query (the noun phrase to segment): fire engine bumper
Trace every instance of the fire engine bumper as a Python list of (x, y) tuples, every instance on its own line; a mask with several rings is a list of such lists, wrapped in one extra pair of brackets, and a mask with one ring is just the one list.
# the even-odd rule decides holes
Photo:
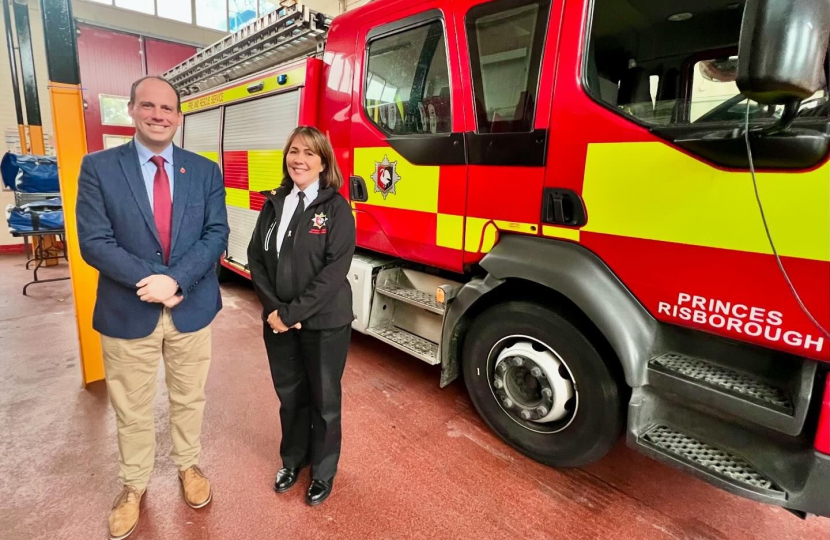
[(798, 493), (792, 493), (790, 498), (784, 506), (789, 509), (809, 514), (813, 514), (830, 518), (830, 455), (821, 454), (817, 451), (813, 451), (806, 481), (803, 490)]

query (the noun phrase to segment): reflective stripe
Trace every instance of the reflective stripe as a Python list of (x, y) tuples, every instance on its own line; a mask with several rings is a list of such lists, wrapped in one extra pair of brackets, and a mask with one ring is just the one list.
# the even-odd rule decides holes
[(543, 235), (549, 237), (562, 238), (579, 242), (580, 238), (580, 231), (577, 229), (545, 225), (543, 228)]
[[(699, 246), (765, 254), (772, 253), (757, 204), (751, 174), (720, 170), (661, 143), (601, 143), (588, 145), (583, 195), (590, 218), (583, 231)], [(830, 262), (830, 163), (810, 172), (757, 174), (758, 189), (772, 237), (780, 255)]]
[[(306, 71), (305, 65), (288, 71), (281, 71), (274, 75), (265, 78), (252, 81), (245, 81), (234, 87), (184, 101), (181, 103), (182, 112), (187, 113), (206, 108), (250, 98), (251, 94), (247, 89), (260, 83), (264, 86), (255, 95), (263, 95), (269, 92), (301, 86), (305, 83)], [(282, 74), (287, 74), (287, 79), (284, 85), (278, 85), (278, 77)]]
[(464, 233), (464, 216), (444, 214), (437, 214), (436, 235), (436, 245), (443, 247), (459, 250), (463, 249)]
[(270, 238), (276, 225), (277, 225), (277, 220), (274, 220), (274, 221), (270, 227), (265, 239), (264, 246), (264, 251), (269, 251), (269, 246)]
[(528, 234), (536, 234), (538, 228), (537, 224), (471, 217), (467, 217), (466, 222), (464, 250), (470, 253), (486, 253), (490, 251), (498, 240), (498, 231), (505, 231)]
[[(355, 174), (364, 178), (367, 184), (368, 200), (362, 204), (424, 212), (435, 214), (438, 212), (438, 201), (440, 170), (440, 166), (418, 166), (409, 162), (392, 148), (354, 148), (354, 164)], [(376, 176), (377, 164), (383, 162), (385, 156), (394, 167), (395, 173), (401, 178), (394, 183), (394, 194), (390, 191), (384, 199), (383, 193), (376, 188)]]
[(250, 208), (250, 199), (249, 192), (245, 190), (233, 188), (226, 188), (226, 205), (233, 206), (246, 209)]
[(477, 253), (488, 253), (496, 243), (498, 229), (493, 220), (488, 219), (468, 217), (466, 220), (464, 250), (468, 252)]
[(254, 192), (269, 191), (279, 186), (282, 181), (282, 174), (283, 150), (252, 150), (248, 152), (248, 174), (249, 190)]
[(219, 164), (219, 153), (217, 152), (212, 152), (205, 151), (201, 152), (196, 152), (197, 154), (202, 156), (214, 162), (215, 163)]

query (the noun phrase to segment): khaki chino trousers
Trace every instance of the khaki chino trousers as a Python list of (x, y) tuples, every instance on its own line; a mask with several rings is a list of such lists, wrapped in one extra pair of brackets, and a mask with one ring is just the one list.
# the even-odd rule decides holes
[(205, 386), (211, 359), (211, 326), (192, 333), (181, 333), (175, 328), (169, 308), (164, 307), (154, 332), (143, 339), (120, 339), (101, 335), (106, 382), (111, 403), (116, 413), (120, 471), (119, 478), (122, 483), (143, 490), (147, 487), (153, 467), (155, 455), (154, 399), (156, 392), (159, 359), (163, 357), (169, 398), (169, 411), (172, 446), (171, 458), (181, 472), (198, 463), (201, 447), (200, 439), (205, 401)]

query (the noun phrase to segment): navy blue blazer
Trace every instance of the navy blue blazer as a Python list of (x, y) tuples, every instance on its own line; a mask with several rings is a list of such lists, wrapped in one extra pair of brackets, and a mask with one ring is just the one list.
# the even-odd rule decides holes
[(132, 141), (122, 146), (86, 155), (83, 159), (80, 172), (76, 210), (78, 234), (82, 258), (100, 272), (93, 320), (94, 329), (109, 337), (128, 339), (145, 337), (152, 333), (158, 322), (164, 304), (143, 302), (136, 294), (138, 281), (153, 274), (167, 274), (177, 281), (185, 299), (172, 310), (173, 323), (180, 332), (194, 332), (207, 326), (223, 307), (215, 267), (227, 247), (229, 233), (223, 178), (217, 165), (204, 157), (174, 146), (173, 163), (175, 170), (170, 261), (164, 265), (161, 245), (139, 163), (136, 147)]

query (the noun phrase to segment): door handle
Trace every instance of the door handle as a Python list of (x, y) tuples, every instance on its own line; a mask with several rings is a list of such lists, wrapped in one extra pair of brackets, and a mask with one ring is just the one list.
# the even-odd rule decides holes
[(584, 207), (580, 196), (572, 190), (559, 188), (545, 188), (543, 196), (542, 221), (548, 223), (571, 226), (580, 226), (586, 223)]
[(366, 202), (368, 199), (368, 191), (364, 179), (359, 176), (350, 176), (350, 199), (355, 202)]

